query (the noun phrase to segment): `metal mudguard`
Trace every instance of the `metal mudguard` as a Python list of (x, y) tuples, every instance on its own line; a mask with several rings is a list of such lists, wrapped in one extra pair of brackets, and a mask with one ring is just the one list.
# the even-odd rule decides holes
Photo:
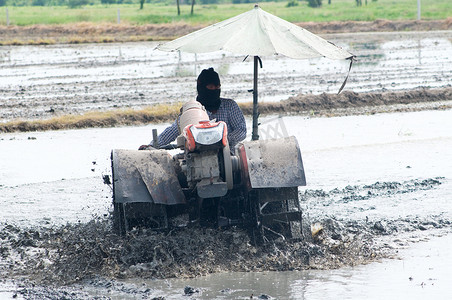
[(240, 144), (238, 150), (239, 150), (240, 162), (245, 178), (252, 189), (261, 188), (274, 188), (289, 187), (306, 186), (306, 181), (301, 154), (298, 143), (295, 137), (291, 136), (286, 138), (262, 140), (250, 141), (245, 141)]
[(114, 149), (112, 153), (113, 188), (114, 202), (119, 203), (147, 202), (170, 205), (185, 203), (185, 198), (176, 175), (174, 161), (167, 151), (163, 150), (128, 150)]

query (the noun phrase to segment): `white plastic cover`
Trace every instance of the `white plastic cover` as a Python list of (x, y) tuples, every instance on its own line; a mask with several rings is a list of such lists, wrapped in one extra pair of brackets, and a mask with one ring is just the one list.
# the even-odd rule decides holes
[(302, 59), (318, 57), (326, 57), (332, 59), (345, 59), (353, 57), (351, 53), (298, 26), (266, 12), (256, 5), (254, 9), (197, 31), (177, 39), (158, 46), (157, 49), (164, 51), (180, 51), (192, 53), (202, 53), (218, 51), (222, 50), (238, 54), (254, 56), (264, 56), (278, 54), (297, 59)]

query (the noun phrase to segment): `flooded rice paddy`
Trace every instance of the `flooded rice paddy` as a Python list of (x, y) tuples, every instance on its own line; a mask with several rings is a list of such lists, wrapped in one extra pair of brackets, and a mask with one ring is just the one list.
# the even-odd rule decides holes
[[(305, 219), (313, 223), (334, 219), (340, 223), (334, 229), (343, 236), (355, 224), (365, 223), (374, 229), (378, 225), (384, 234), (375, 236), (386, 248), (395, 253), (400, 252), (401, 260), (388, 260), (358, 267), (319, 271), (312, 270), (285, 272), (220, 273), (193, 279), (150, 280), (143, 278), (130, 277), (124, 281), (98, 278), (77, 286), (74, 298), (109, 297), (115, 299), (150, 297), (164, 297), (168, 299), (185, 299), (184, 290), (186, 284), (198, 291), (191, 296), (196, 299), (229, 298), (243, 299), (263, 294), (277, 299), (317, 299), (319, 295), (325, 295), (326, 299), (335, 299), (337, 292), (347, 298), (358, 298), (362, 295), (382, 289), (391, 296), (411, 294), (415, 300), (422, 295), (450, 296), (450, 290), (445, 288), (450, 280), (451, 270), (439, 261), (451, 260), (447, 250), (450, 236), (452, 182), (450, 178), (452, 154), (449, 150), (452, 145), (452, 115), (450, 110), (330, 118), (272, 117), (262, 119), (263, 127), (283, 124), (289, 135), (296, 135), (301, 147), (309, 186), (300, 190)], [(149, 139), (152, 127), (162, 129), (164, 125), (133, 127), (8, 134), (2, 135), (0, 169), (2, 173), (0, 185), (2, 209), (0, 215), (3, 223), (23, 228), (44, 227), (53, 228), (69, 223), (87, 222), (93, 219), (107, 216), (111, 210), (111, 190), (102, 181), (102, 175), (110, 173), (109, 151), (114, 148), (135, 148)], [(60, 295), (61, 289), (42, 289), (42, 294)], [(34, 295), (39, 291), (29, 288), (21, 290)], [(21, 289), (13, 285), (9, 290)]]
[[(27, 119), (46, 118), (62, 114), (96, 111), (125, 107), (137, 108), (157, 103), (171, 103), (185, 101), (195, 96), (195, 79), (201, 69), (213, 66), (221, 75), (223, 96), (242, 102), (252, 101), (252, 95), (247, 91), (253, 88), (253, 68), (251, 58), (243, 61), (244, 57), (219, 52), (208, 54), (169, 53), (155, 50), (156, 43), (139, 43), (31, 46), (4, 46), (0, 48), (0, 120), (5, 121), (18, 118)], [(329, 40), (358, 56), (345, 89), (356, 92), (403, 90), (422, 87), (433, 88), (450, 87), (452, 80), (451, 31), (432, 32), (380, 33), (340, 34), (324, 36)], [(259, 100), (265, 102), (277, 101), (300, 94), (337, 93), (347, 74), (349, 61), (335, 61), (322, 58), (309, 60), (294, 60), (279, 56), (262, 57), (263, 68), (259, 70)]]
[[(306, 253), (312, 256), (307, 264), (298, 264), (293, 250), (302, 251), (292, 245), (273, 245), (264, 258), (251, 255), (244, 236), (237, 232), (222, 232), (218, 235), (235, 238), (228, 264), (199, 266), (182, 261), (182, 267), (192, 267), (195, 272), (166, 269), (157, 265), (160, 276), (153, 276), (152, 263), (103, 264), (100, 270), (81, 264), (88, 257), (76, 251), (77, 240), (91, 242), (102, 247), (116, 241), (119, 248), (123, 246), (120, 241), (108, 236), (112, 189), (103, 183), (102, 176), (110, 174), (110, 150), (117, 148), (133, 149), (150, 141), (152, 127), (162, 131), (168, 124), (113, 128), (0, 134), (0, 256), (0, 298), (37, 299), (250, 299), (359, 299), (364, 297), (372, 299), (447, 299), (452, 297), (450, 286), (452, 276), (450, 251), (452, 215), (452, 110), (426, 110), (419, 112), (380, 114), (325, 118), (265, 116), (261, 118), (261, 137), (269, 138), (274, 132), (296, 136), (300, 145), (308, 184), (299, 190), (305, 223), (320, 224), (326, 229), (322, 239), (314, 241)], [(0, 52), (1, 120), (45, 118), (57, 113), (75, 113), (119, 107), (138, 107), (159, 102), (184, 101), (179, 96), (192, 97), (195, 74), (202, 68), (212, 65), (221, 71), (225, 95), (247, 102), (250, 96), (246, 91), (251, 85), (251, 65), (239, 58), (223, 54), (201, 56), (155, 53), (149, 43), (100, 45), (1, 47)], [(450, 87), (452, 71), (450, 32), (412, 33), (337, 35), (333, 41), (360, 56), (352, 70), (347, 89), (355, 91), (401, 90), (419, 87)], [(262, 101), (273, 101), (302, 92), (335, 92), (341, 84), (348, 66), (342, 62), (310, 61), (290, 61), (280, 57), (265, 58), (260, 77)], [(348, 241), (357, 247), (357, 260), (342, 249)], [(139, 251), (119, 258), (139, 259)], [(143, 251), (154, 251), (153, 246), (141, 244)], [(206, 240), (213, 237), (208, 233), (203, 235)], [(59, 248), (46, 247), (46, 242)], [(177, 279), (164, 274), (178, 275)]]

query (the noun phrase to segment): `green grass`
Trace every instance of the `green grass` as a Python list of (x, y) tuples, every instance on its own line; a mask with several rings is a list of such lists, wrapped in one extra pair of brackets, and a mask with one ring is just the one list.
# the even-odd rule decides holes
[[(108, 5), (95, 5), (72, 9), (65, 7), (8, 7), (11, 25), (56, 24), (62, 24), (82, 22), (106, 22), (117, 23), (117, 10), (120, 9), (121, 23), (136, 24), (184, 22), (194, 24), (208, 24), (220, 21), (252, 9), (253, 4), (228, 4), (204, 5), (195, 5), (195, 14), (190, 16), (190, 5), (181, 5), (181, 15), (177, 16), (176, 5), (152, 4), (146, 3), (141, 11), (138, 4)], [(332, 0), (332, 4), (328, 5), (326, 0), (321, 8), (309, 8), (306, 1), (300, 1), (298, 6), (286, 7), (287, 2), (264, 2), (260, 4), (261, 8), (291, 22), (309, 22), (346, 21), (350, 20), (361, 21), (370, 21), (378, 19), (398, 20), (417, 19), (417, 0), (388, 0), (368, 1), (368, 5), (357, 7), (354, 0)], [(445, 19), (452, 16), (452, 0), (422, 0), (422, 19)], [(4, 8), (0, 6), (0, 25), (6, 25), (6, 16)]]

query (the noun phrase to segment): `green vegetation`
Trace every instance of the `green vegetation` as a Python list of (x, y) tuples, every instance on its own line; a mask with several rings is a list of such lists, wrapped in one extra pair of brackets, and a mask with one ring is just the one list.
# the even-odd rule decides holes
[[(211, 24), (228, 18), (251, 9), (253, 4), (249, 3), (243, 4), (211, 4), (207, 5), (199, 4), (195, 5), (194, 14), (190, 15), (191, 1), (185, 1), (181, 8), (181, 13), (178, 17), (175, 1), (171, 4), (165, 3), (146, 3), (141, 10), (139, 0), (131, 4), (99, 4), (93, 4), (80, 6), (76, 3), (92, 3), (87, 0), (66, 0), (64, 6), (32, 6), (32, 2), (37, 3), (42, 3), (46, 0), (21, 1), (17, 0), (7, 0), (10, 24), (13, 25), (54, 24), (63, 24), (81, 22), (107, 22), (116, 23), (118, 8), (120, 12), (121, 23), (136, 24), (184, 22), (192, 24)], [(292, 22), (306, 22), (347, 21), (351, 20), (360, 21), (372, 21), (378, 19), (398, 20), (417, 19), (417, 2), (412, 0), (389, 0), (367, 1), (367, 5), (357, 6), (355, 1), (345, 0), (331, 0), (332, 4), (323, 3), (322, 7), (310, 8), (307, 1), (298, 1), (299, 5), (288, 6), (287, 1), (281, 2), (263, 2), (259, 5), (268, 12)], [(427, 19), (445, 19), (452, 16), (452, 4), (450, 0), (423, 0), (422, 5), (422, 18)], [(0, 25), (6, 25), (6, 14), (0, 10)], [(26, 4), (30, 6), (10, 6), (14, 4)], [(69, 8), (70, 4), (75, 8)]]
[(286, 7), (290, 7), (297, 6), (299, 5), (299, 1), (297, 0), (289, 0), (287, 4), (286, 3)]
[(314, 8), (323, 6), (322, 5), (322, 1), (320, 0), (307, 0), (308, 2), (308, 6)]

